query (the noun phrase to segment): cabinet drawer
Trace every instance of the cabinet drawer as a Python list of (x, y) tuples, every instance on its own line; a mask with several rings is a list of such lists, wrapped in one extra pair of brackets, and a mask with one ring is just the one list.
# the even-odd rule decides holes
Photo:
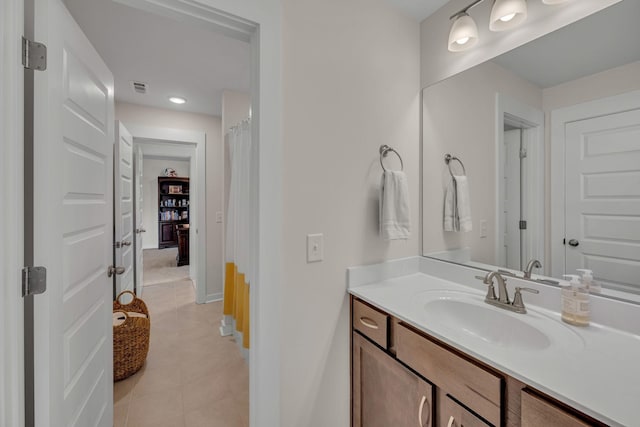
[(440, 410), (440, 426), (453, 427), (488, 427), (489, 425), (483, 420), (468, 410), (449, 396), (446, 396)]
[(364, 303), (356, 299), (353, 299), (353, 305), (352, 320), (353, 328), (357, 330), (375, 342), (386, 350), (388, 342), (388, 315), (375, 309)]
[(468, 360), (463, 358), (428, 339), (411, 330), (404, 325), (400, 324), (395, 332), (396, 336), (396, 344), (397, 358), (451, 395), (492, 424), (497, 426), (501, 424), (502, 381), (501, 377)]
[(586, 427), (592, 425), (583, 421), (577, 417), (561, 408), (533, 394), (524, 389), (521, 394), (521, 427), (535, 427), (549, 425), (560, 427)]

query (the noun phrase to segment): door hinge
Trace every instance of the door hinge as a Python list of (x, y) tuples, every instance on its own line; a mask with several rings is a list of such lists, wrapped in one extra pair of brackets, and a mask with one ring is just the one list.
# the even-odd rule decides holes
[(527, 221), (525, 220), (520, 220), (519, 223), (519, 229), (522, 230), (526, 230), (527, 228)]
[(24, 267), (22, 270), (22, 296), (41, 294), (46, 291), (46, 267), (36, 266), (34, 267)]
[(22, 63), (25, 69), (43, 71), (47, 69), (47, 48), (44, 44), (32, 41), (22, 37)]

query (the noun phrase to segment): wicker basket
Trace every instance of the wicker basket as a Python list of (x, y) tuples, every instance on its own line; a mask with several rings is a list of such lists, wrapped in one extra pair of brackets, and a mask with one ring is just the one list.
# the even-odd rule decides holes
[[(148, 354), (150, 333), (150, 321), (149, 312), (144, 301), (136, 297), (134, 293), (130, 291), (122, 291), (113, 303), (113, 311), (123, 312), (126, 317), (125, 322), (117, 326), (113, 326), (113, 355), (114, 365), (113, 369), (114, 377), (114, 381), (122, 380), (132, 375), (142, 368)], [(126, 294), (132, 294), (133, 300), (128, 304), (124, 304), (120, 303), (120, 298)], [(127, 315), (127, 312), (143, 313), (146, 317), (132, 317)]]

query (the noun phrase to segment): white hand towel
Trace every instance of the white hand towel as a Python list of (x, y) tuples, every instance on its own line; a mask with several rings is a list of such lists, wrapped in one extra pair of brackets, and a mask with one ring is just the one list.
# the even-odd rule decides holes
[(408, 182), (406, 174), (400, 171), (384, 171), (382, 178), (380, 193), (380, 233), (385, 240), (406, 239), (410, 238), (410, 220), (409, 199)]
[(468, 181), (466, 176), (454, 176), (448, 184), (445, 194), (444, 209), (444, 231), (467, 232), (472, 231), (472, 226), (469, 191)]

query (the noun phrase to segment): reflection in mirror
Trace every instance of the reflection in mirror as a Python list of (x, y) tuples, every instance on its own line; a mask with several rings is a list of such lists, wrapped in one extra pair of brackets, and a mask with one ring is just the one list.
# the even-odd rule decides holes
[[(640, 15), (640, 1), (624, 0), (598, 13), (425, 89), (423, 93), (423, 254), (488, 270), (507, 269), (521, 276), (531, 260), (538, 259), (543, 268), (534, 267), (533, 278), (556, 277), (575, 273), (576, 269), (592, 269), (604, 295), (640, 301), (640, 42), (640, 26), (635, 22)], [(447, 218), (460, 219), (470, 210), (470, 231), (448, 231)], [(466, 177), (458, 163), (447, 165), (444, 158), (447, 153), (464, 162)], [(458, 190), (467, 187), (468, 197)]]

